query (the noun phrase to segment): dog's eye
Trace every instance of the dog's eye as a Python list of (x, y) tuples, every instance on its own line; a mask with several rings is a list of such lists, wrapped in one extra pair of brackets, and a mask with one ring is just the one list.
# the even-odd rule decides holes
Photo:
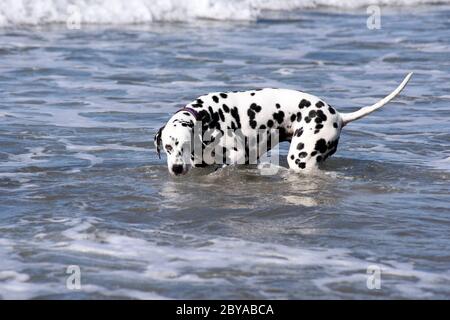
[(172, 151), (172, 146), (170, 145), (166, 145), (165, 147), (168, 152)]

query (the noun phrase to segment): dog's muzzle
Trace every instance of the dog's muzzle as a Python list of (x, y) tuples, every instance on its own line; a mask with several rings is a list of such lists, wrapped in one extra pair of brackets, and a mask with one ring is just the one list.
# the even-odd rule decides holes
[(186, 173), (185, 169), (184, 171), (184, 166), (179, 164), (177, 164), (172, 166), (172, 172), (176, 175), (181, 175)]

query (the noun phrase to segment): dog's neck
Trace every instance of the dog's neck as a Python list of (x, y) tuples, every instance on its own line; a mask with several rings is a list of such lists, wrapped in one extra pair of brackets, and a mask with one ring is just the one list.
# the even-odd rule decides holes
[(187, 112), (191, 114), (195, 119), (197, 122), (200, 118), (200, 116), (198, 112), (192, 108), (188, 107), (185, 107), (181, 109), (176, 112), (176, 113), (183, 112)]

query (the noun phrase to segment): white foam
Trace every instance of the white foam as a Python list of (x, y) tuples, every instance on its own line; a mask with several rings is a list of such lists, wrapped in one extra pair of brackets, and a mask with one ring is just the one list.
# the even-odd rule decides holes
[[(22, 167), (28, 165), (32, 165), (41, 164), (49, 161), (46, 159), (41, 159), (42, 157), (46, 157), (47, 155), (44, 147), (33, 147), (25, 149), (29, 152), (26, 152), (19, 154), (8, 154), (8, 161), (4, 161), (0, 163), (0, 167)], [(19, 175), (16, 173), (12, 174), (0, 173), (0, 177), (5, 176), (14, 176), (12, 177)]]
[(349, 0), (345, 1), (335, 0), (90, 0), (43, 0), (39, 1), (31, 0), (1, 0), (0, 5), (0, 26), (29, 25), (39, 25), (51, 23), (66, 23), (79, 16), (82, 23), (103, 24), (130, 24), (147, 23), (155, 21), (190, 21), (198, 19), (223, 20), (239, 20), (252, 21), (258, 18), (263, 10), (277, 10), (284, 11), (309, 8), (326, 7), (349, 9), (367, 6), (371, 4), (376, 4), (386, 6), (411, 6), (421, 4), (449, 3), (450, 0)]
[[(130, 270), (114, 271), (119, 278), (141, 278), (143, 282), (150, 280), (193, 283), (226, 284), (227, 280), (221, 275), (202, 277), (203, 273), (209, 270), (233, 270), (247, 273), (245, 281), (251, 286), (259, 282), (260, 274), (254, 270), (263, 270), (269, 266), (275, 270), (279, 268), (297, 270), (307, 267), (322, 266), (326, 271), (326, 276), (313, 282), (319, 289), (333, 294), (332, 286), (344, 283), (366, 284), (366, 268), (375, 262), (355, 257), (350, 250), (338, 248), (317, 248), (293, 247), (271, 243), (260, 243), (228, 237), (221, 237), (202, 239), (192, 235), (183, 235), (166, 232), (165, 236), (177, 241), (183, 238), (187, 245), (177, 246), (166, 246), (141, 238), (96, 231), (93, 237), (92, 229), (97, 224), (93, 221), (80, 221), (62, 234), (70, 240), (66, 245), (58, 247), (57, 250), (67, 250), (81, 253), (138, 261), (147, 265), (145, 272), (137, 274)], [(383, 274), (397, 279), (392, 281), (386, 280), (391, 288), (406, 297), (428, 297), (436, 284), (450, 281), (450, 273), (431, 273), (415, 269), (413, 264), (403, 263), (390, 260), (382, 263), (374, 263), (382, 269)], [(160, 236), (161, 230), (147, 230), (147, 233), (156, 233)], [(139, 292), (135, 292), (135, 297), (139, 297)], [(409, 281), (410, 277), (417, 281)]]
[(89, 161), (90, 164), (87, 166), (90, 168), (98, 164), (99, 164), (103, 163), (103, 159), (94, 155), (86, 153), (78, 153), (74, 156), (80, 159)]
[(118, 144), (91, 145), (79, 145), (70, 143), (67, 139), (60, 139), (58, 140), (66, 144), (66, 149), (70, 151), (71, 151), (93, 152), (97, 151), (120, 150), (125, 151), (148, 152), (148, 149), (140, 147), (127, 146)]
[[(299, 245), (295, 247), (272, 243), (260, 243), (229, 237), (202, 238), (198, 236), (166, 232), (159, 230), (142, 230), (132, 235), (114, 234), (101, 228), (101, 220), (96, 218), (86, 219), (75, 218), (68, 221), (64, 219), (51, 220), (68, 226), (60, 234), (65, 241), (55, 242), (46, 235), (37, 233), (33, 243), (26, 242), (27, 250), (46, 252), (53, 254), (64, 252), (64, 256), (84, 256), (103, 266), (98, 269), (94, 267), (83, 269), (82, 292), (86, 294), (143, 299), (171, 298), (170, 293), (155, 293), (151, 284), (158, 282), (220, 286), (229, 284), (227, 277), (229, 272), (246, 274), (239, 278), (243, 286), (254, 288), (258, 293), (265, 295), (267, 291), (263, 280), (267, 277), (266, 270), (277, 272), (281, 270), (301, 271), (305, 268), (323, 268), (324, 276), (313, 281), (319, 290), (332, 296), (336, 294), (336, 286), (347, 285), (358, 286), (366, 284), (366, 268), (370, 265), (377, 264), (382, 270), (382, 274), (387, 276), (382, 285), (395, 291), (403, 297), (431, 297), (433, 290), (450, 282), (449, 272), (435, 273), (417, 270), (413, 264), (397, 262), (391, 260), (380, 263), (356, 257), (350, 250), (338, 248), (316, 248)], [(62, 263), (25, 262), (16, 254), (17, 246), (23, 247), (25, 243), (0, 238), (0, 258), (2, 262), (0, 274), (0, 297), (7, 299), (25, 299), (36, 298), (47, 295), (70, 294), (65, 285), (65, 275), (64, 271), (67, 266)], [(26, 271), (35, 268), (44, 268), (50, 274), (59, 274), (61, 278), (52, 278), (45, 282), (35, 282)], [(173, 246), (158, 244), (157, 240), (151, 240), (157, 235), (181, 244)], [(106, 275), (101, 282), (90, 283), (90, 273)], [(128, 268), (115, 268), (117, 262), (127, 262)], [(118, 279), (119, 283), (112, 283), (104, 279)], [(278, 298), (289, 297), (280, 292)], [(268, 293), (267, 297), (274, 297)]]
[(445, 157), (447, 158), (432, 161), (430, 162), (431, 166), (432, 166), (437, 169), (448, 171), (450, 171), (450, 157)]
[(23, 272), (17, 271), (19, 263), (16, 262), (15, 258), (17, 258), (14, 252), (14, 242), (6, 239), (0, 239), (0, 258), (2, 262), (1, 264), (0, 279), (0, 298), (7, 299), (17, 299), (22, 298), (27, 291), (30, 287), (29, 280), (30, 279), (29, 275)]

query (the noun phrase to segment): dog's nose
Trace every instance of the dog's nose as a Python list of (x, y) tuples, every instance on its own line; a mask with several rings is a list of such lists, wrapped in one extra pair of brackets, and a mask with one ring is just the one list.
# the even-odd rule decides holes
[(183, 173), (183, 165), (173, 165), (172, 170), (175, 175), (178, 175)]

